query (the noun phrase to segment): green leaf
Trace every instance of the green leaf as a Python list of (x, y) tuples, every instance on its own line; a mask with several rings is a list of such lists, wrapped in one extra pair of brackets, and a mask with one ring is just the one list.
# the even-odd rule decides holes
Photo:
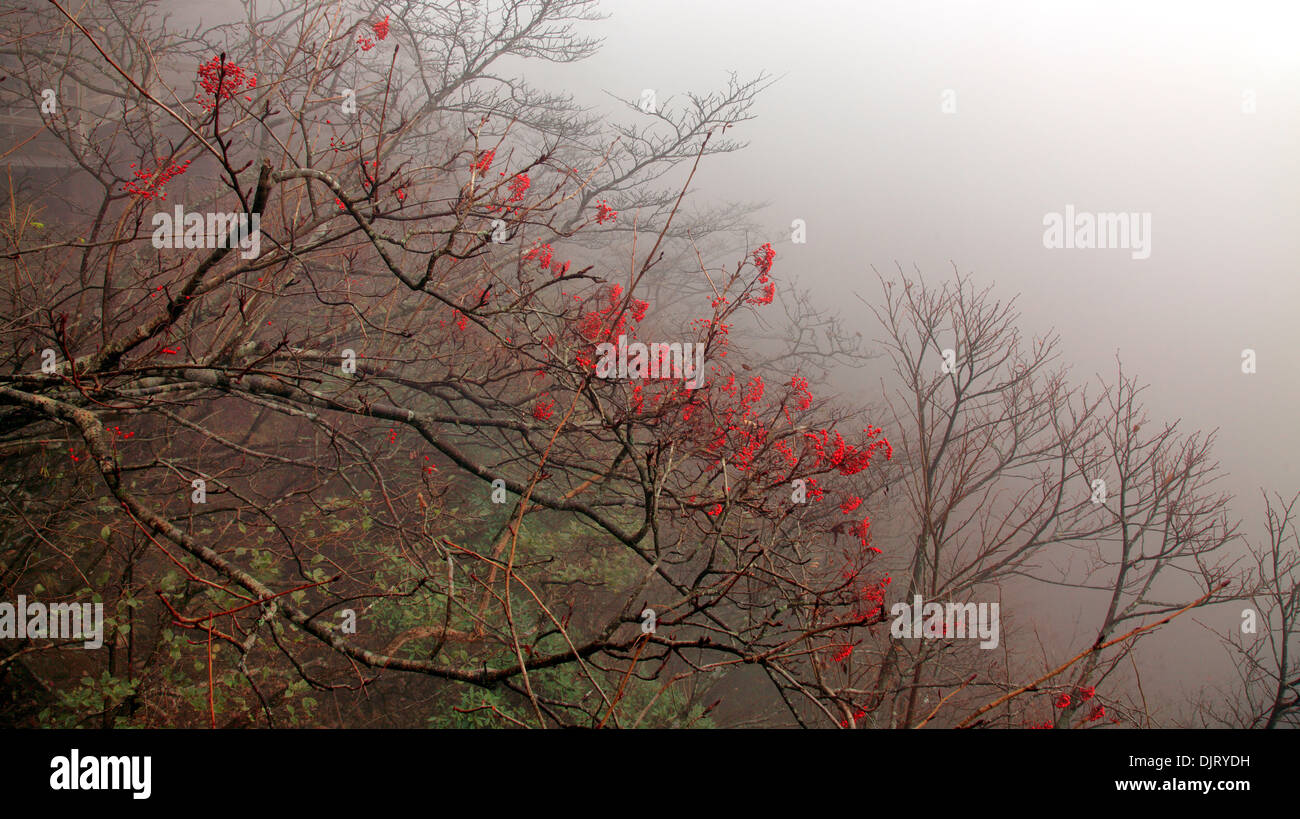
[(111, 537), (111, 528), (106, 524), (100, 529), (100, 535), (101, 539), (105, 541), (109, 541)]

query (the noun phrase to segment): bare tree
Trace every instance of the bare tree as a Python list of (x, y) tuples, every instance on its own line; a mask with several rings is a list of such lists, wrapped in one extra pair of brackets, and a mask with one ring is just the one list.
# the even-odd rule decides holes
[(1267, 541), (1252, 551), (1256, 562), (1252, 585), (1251, 608), (1243, 609), (1241, 626), (1224, 639), (1238, 677), (1237, 684), (1225, 692), (1221, 703), (1205, 705), (1202, 710), (1203, 722), (1208, 725), (1241, 728), (1296, 727), (1300, 722), (1300, 661), (1296, 645), (1300, 627), (1300, 545), (1295, 524), (1295, 508), (1300, 495), (1294, 495), (1288, 500), (1278, 494), (1271, 498), (1264, 494)]
[[(957, 273), (952, 280), (936, 284), (904, 276), (901, 286), (882, 277), (883, 304), (871, 307), (885, 331), (880, 343), (893, 365), (885, 387), (892, 441), (901, 455), (900, 491), (888, 509), (909, 540), (898, 544), (907, 568), (902, 600), (999, 604), (1007, 587), (1032, 595), (1037, 586), (1080, 590), (1096, 603), (1106, 594), (1095, 642), (1066, 667), (1031, 686), (1056, 706), (1054, 723), (1063, 727), (1083, 707), (1082, 721), (1104, 714), (1089, 682), (1102, 680), (1134, 642), (1126, 638), (1110, 653), (1099, 649), (1127, 626), (1155, 622), (1195, 598), (1200, 606), (1230, 598), (1223, 586), (1229, 568), (1218, 558), (1236, 533), (1225, 517), (1226, 498), (1209, 490), (1218, 468), (1210, 459), (1210, 438), (1181, 439), (1171, 424), (1158, 433), (1141, 435), (1140, 387), (1121, 373), (1118, 384), (1095, 392), (1072, 385), (1056, 362), (1057, 336), (1024, 339), (1015, 307)], [(996, 718), (977, 708), (982, 724), (1025, 725), (1030, 706), (1005, 696), (1021, 688), (1021, 678), (1037, 679), (1030, 646), (1016, 645), (1014, 629), (1004, 629), (998, 652), (981, 650), (973, 640), (893, 640), (875, 647), (864, 716), (886, 707), (887, 715), (866, 721), (905, 726), (930, 723), (942, 704), (950, 714), (1000, 693)]]

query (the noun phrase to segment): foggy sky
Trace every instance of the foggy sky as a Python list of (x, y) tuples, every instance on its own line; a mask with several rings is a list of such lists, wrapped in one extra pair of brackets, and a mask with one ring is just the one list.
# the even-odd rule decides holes
[[(766, 70), (780, 79), (755, 105), (756, 118), (728, 134), (752, 142), (744, 152), (703, 162), (694, 186), (700, 198), (769, 201), (760, 217), (778, 253), (774, 278), (809, 286), (869, 339), (880, 336), (874, 319), (847, 292), (873, 299), (879, 288), (871, 269), (918, 268), (929, 282), (951, 277), (954, 264), (978, 286), (995, 283), (999, 298), (1018, 294), (1026, 335), (1057, 329), (1074, 382), (1114, 376), (1117, 351), (1128, 372), (1151, 384), (1144, 398), (1153, 420), (1180, 419), (1183, 432), (1219, 428), (1216, 452), (1248, 537), (1262, 530), (1261, 487), (1289, 496), (1300, 488), (1297, 470), (1300, 334), (1295, 315), (1300, 292), (1300, 7), (1293, 3), (1084, 3), (824, 2), (777, 3), (734, 0), (612, 0), (601, 5), (611, 18), (588, 29), (606, 40), (599, 56), (571, 66), (528, 66), (532, 83), (568, 91), (599, 109), (614, 110), (603, 91), (631, 101), (652, 87), (660, 98), (723, 86), (729, 69), (747, 77)], [(1205, 682), (1225, 682), (1226, 661), (1206, 628), (1186, 617), (1140, 649), (1149, 664), (1169, 672), (1147, 689), (1189, 695)], [(1151, 256), (1141, 261), (1124, 249), (1046, 249), (1042, 218), (1069, 205), (1082, 212), (1151, 212)], [(1043, 637), (1092, 638), (1072, 613), (1022, 610), (1018, 620), (1034, 620)], [(1240, 622), (1238, 609), (1191, 615), (1221, 633)], [(790, 221), (807, 221), (807, 244), (790, 245)], [(863, 377), (855, 399), (878, 398), (876, 377)], [(1241, 373), (1244, 348), (1256, 350), (1258, 372)], [(942, 113), (942, 94), (953, 91), (957, 113)], [(1247, 92), (1253, 92), (1255, 114), (1242, 112)]]

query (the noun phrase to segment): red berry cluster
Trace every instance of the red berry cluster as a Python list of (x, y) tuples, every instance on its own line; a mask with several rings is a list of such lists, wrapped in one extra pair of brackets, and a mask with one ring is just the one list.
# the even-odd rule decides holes
[(792, 377), (791, 384), (793, 390), (798, 396), (798, 408), (801, 410), (806, 410), (812, 405), (813, 397), (807, 379), (796, 375)]
[[(853, 714), (852, 718), (854, 725), (865, 716), (869, 712), (864, 708), (860, 708)], [(840, 726), (843, 728), (847, 728), (851, 725), (848, 719), (840, 721)]]
[(507, 184), (512, 194), (508, 202), (514, 202), (522, 200), (531, 183), (529, 176), (526, 174), (518, 174)]
[(775, 284), (771, 281), (769, 276), (775, 257), (775, 252), (772, 248), (770, 243), (766, 243), (751, 254), (755, 266), (759, 271), (758, 283), (764, 286), (763, 295), (749, 298), (748, 303), (759, 305), (771, 304), (774, 300)]
[(597, 215), (596, 217), (598, 224), (603, 224), (608, 221), (611, 221), (617, 218), (618, 212), (610, 208), (606, 200), (602, 199), (597, 202)]
[[(629, 341), (633, 340), (635, 328), (630, 326), (630, 322), (639, 322), (643, 320), (648, 310), (649, 305), (646, 301), (634, 299), (630, 302), (628, 311), (622, 311), (622, 285), (613, 285), (605, 296), (606, 306), (585, 314), (578, 324), (577, 331), (588, 342), (595, 343), (616, 339), (620, 335), (629, 335)], [(591, 360), (587, 354), (579, 354), (590, 366)]]
[(769, 274), (775, 257), (775, 252), (770, 243), (766, 243), (752, 253), (753, 262), (760, 272), (761, 276), (765, 276)]
[[(858, 591), (858, 604), (854, 611), (854, 616), (859, 618), (870, 619), (877, 617), (882, 609), (887, 588), (893, 580), (887, 575), (875, 584), (867, 583), (861, 584)], [(857, 579), (860, 570), (844, 570), (841, 575), (844, 579), (851, 582)]]
[(554, 255), (552, 246), (548, 243), (530, 248), (524, 255), (524, 261), (537, 261), (543, 270), (552, 269), (556, 277), (563, 275), (568, 272), (571, 265), (571, 261), (560, 262)]
[(547, 402), (543, 400), (538, 400), (534, 405), (532, 411), (533, 417), (539, 420), (547, 420), (552, 417), (554, 408), (556, 403), (554, 400)]
[(223, 62), (222, 57), (216, 56), (199, 66), (198, 71), (199, 84), (204, 93), (195, 96), (205, 110), (212, 110), (219, 99), (231, 99), (237, 94), (256, 87), (257, 77), (238, 65), (228, 62)]
[(491, 167), (495, 157), (495, 149), (490, 149), (481, 153), (475, 162), (471, 165), (471, 169), (482, 175), (487, 173)]
[[(137, 168), (134, 172), (135, 180), (126, 183), (125, 188), (127, 192), (145, 199), (167, 199), (162, 187), (170, 179), (185, 173), (191, 163), (190, 159), (180, 164), (169, 163), (156, 173)], [(135, 163), (131, 163), (130, 168), (136, 168)], [(160, 164), (166, 161), (159, 159)]]
[(863, 430), (868, 439), (877, 439), (859, 447), (854, 447), (848, 444), (839, 432), (834, 432), (834, 449), (829, 449), (831, 442), (831, 431), (823, 429), (815, 433), (807, 432), (802, 435), (812, 446), (816, 459), (816, 466), (829, 466), (837, 469), (844, 476), (850, 476), (867, 468), (876, 451), (883, 448), (886, 452), (886, 460), (892, 459), (892, 445), (884, 438), (877, 438), (882, 430), (878, 427), (870, 426)]
[(863, 548), (877, 554), (881, 553), (880, 549), (870, 545), (869, 533), (870, 521), (868, 517), (861, 520), (850, 527), (850, 534), (858, 538)]
[(820, 486), (818, 479), (814, 477), (808, 479), (806, 488), (808, 492), (807, 500), (810, 505), (821, 500), (824, 496), (826, 491), (825, 488)]

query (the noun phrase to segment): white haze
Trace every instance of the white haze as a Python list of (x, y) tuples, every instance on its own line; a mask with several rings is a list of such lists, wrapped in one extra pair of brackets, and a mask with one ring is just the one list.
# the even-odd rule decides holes
[[(601, 54), (578, 65), (527, 68), (528, 79), (613, 111), (605, 90), (631, 102), (652, 87), (660, 99), (722, 86), (730, 69), (745, 77), (767, 70), (780, 80), (759, 98), (754, 119), (728, 134), (752, 142), (744, 152), (704, 162), (695, 182), (700, 198), (770, 201), (760, 217), (778, 251), (775, 280), (809, 285), (869, 339), (879, 335), (873, 319), (847, 293), (877, 294), (872, 265), (887, 273), (898, 263), (937, 282), (957, 268), (1006, 297), (1018, 293), (1025, 332), (1060, 331), (1062, 356), (1078, 380), (1114, 375), (1114, 356), (1151, 385), (1145, 400), (1154, 420), (1181, 418), (1183, 431), (1219, 429), (1217, 450), (1247, 535), (1259, 536), (1262, 517), (1261, 487), (1288, 495), (1300, 489), (1295, 460), (1300, 432), (1292, 416), (1300, 401), (1300, 324), (1294, 319), (1300, 296), (1300, 5), (1292, 3), (799, 2), (782, 4), (735, 0), (619, 0), (601, 5), (612, 18), (589, 29), (606, 39)], [(1144, 658), (1165, 674), (1145, 683), (1147, 696), (1174, 704), (1205, 684), (1225, 682), (1228, 665), (1205, 627), (1186, 618), (1143, 646)], [(1043, 217), (1071, 205), (1080, 212), (1151, 212), (1152, 256), (1140, 261), (1123, 249), (1049, 250), (1043, 246)], [(1076, 626), (1077, 613), (1006, 608), (1009, 619), (1036, 627), (1043, 639), (1091, 640), (1088, 617)], [(1199, 613), (1196, 620), (1221, 633), (1238, 622), (1239, 610)], [(844, 393), (865, 402), (876, 398), (875, 379), (864, 377)], [(789, 224), (796, 217), (807, 221), (807, 245), (789, 244)], [(1244, 348), (1257, 352), (1258, 373), (1241, 373)], [(944, 89), (955, 91), (956, 114), (940, 111)], [(1246, 92), (1254, 94), (1256, 114), (1242, 113)]]

